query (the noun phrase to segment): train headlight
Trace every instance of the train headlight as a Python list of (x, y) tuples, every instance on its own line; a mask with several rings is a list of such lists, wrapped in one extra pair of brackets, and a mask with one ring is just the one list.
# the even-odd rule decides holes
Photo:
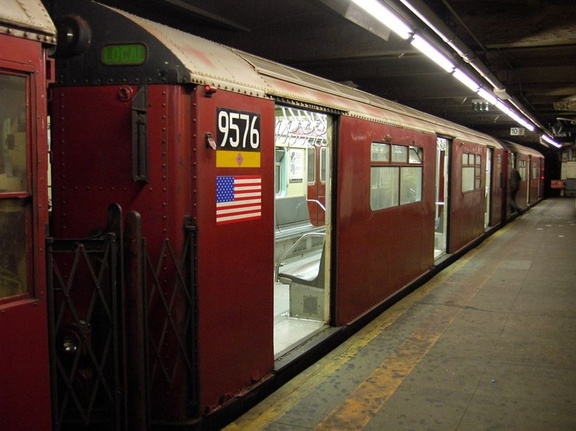
[(90, 45), (92, 38), (92, 34), (91, 29), (86, 21), (78, 15), (70, 15), (59, 19), (56, 23), (57, 27), (57, 39), (58, 41), (55, 55), (59, 57), (69, 57), (84, 53)]

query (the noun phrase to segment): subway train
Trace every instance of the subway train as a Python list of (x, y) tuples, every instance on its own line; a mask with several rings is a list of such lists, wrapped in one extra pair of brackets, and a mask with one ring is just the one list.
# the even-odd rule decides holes
[(5, 0), (0, 9), (0, 251), (0, 430), (49, 430), (51, 425), (50, 376), (48, 357), (49, 345), (47, 322), (46, 267), (45, 241), (48, 215), (47, 83), (54, 77), (54, 68), (49, 56), (56, 44), (56, 28), (39, 0)]
[[(15, 73), (34, 77), (35, 104), (27, 118), (38, 123), (36, 141), (29, 137), (28, 193), (10, 189), (0, 195), (11, 209), (1, 214), (11, 220), (14, 202), (31, 212), (22, 218), (28, 225), (26, 245), (35, 285), (23, 293), (0, 286), (0, 320), (12, 315), (11, 327), (19, 327), (35, 313), (36, 329), (17, 334), (0, 324), (2, 342), (18, 338), (9, 356), (0, 356), (1, 384), (13, 392), (19, 376), (5, 373), (23, 352), (34, 359), (22, 362), (17, 369), (43, 369), (40, 390), (30, 394), (30, 385), (21, 385), (19, 396), (38, 403), (45, 424), (28, 428), (57, 430), (216, 429), (402, 296), (511, 219), (511, 199), (524, 211), (544, 198), (544, 157), (537, 151), (497, 139), (401, 105), (89, 0), (56, 2), (51, 12), (58, 34), (54, 73), (44, 59), (54, 37), (34, 43), (38, 69)], [(45, 86), (50, 81), (50, 236), (43, 242), (47, 222)], [(7, 187), (12, 180), (10, 121), (0, 125), (6, 143), (0, 154)], [(19, 421), (28, 405), (5, 408), (0, 397), (0, 419)], [(2, 272), (20, 270), (17, 256), (0, 254)], [(514, 169), (522, 179), (514, 197), (509, 183)], [(15, 231), (4, 229), (0, 241), (11, 241)]]

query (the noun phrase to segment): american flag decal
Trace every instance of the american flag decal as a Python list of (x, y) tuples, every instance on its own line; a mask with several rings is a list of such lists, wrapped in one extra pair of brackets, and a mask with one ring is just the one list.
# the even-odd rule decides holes
[(217, 176), (216, 181), (216, 223), (220, 224), (252, 220), (261, 218), (261, 176)]

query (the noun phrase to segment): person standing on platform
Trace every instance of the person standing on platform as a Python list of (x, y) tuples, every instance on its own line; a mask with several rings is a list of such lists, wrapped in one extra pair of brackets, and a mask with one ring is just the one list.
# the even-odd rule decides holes
[(518, 205), (516, 201), (516, 195), (520, 188), (521, 176), (518, 170), (514, 168), (512, 168), (510, 179), (510, 190), (511, 198), (510, 205), (512, 213), (520, 212), (521, 208)]

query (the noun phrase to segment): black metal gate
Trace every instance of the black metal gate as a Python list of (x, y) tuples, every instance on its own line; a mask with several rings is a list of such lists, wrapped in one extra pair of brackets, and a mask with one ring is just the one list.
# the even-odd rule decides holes
[[(119, 223), (122, 217), (118, 206), (111, 210), (111, 231), (96, 238), (82, 239), (48, 239), (47, 243), (50, 320), (53, 413), (54, 431), (77, 430), (117, 431), (151, 429), (156, 421), (168, 422), (172, 419), (179, 420), (198, 416), (196, 364), (196, 307), (194, 273), (195, 229), (189, 224), (184, 225), (185, 235), (182, 253), (178, 256), (169, 240), (165, 239), (156, 262), (147, 251), (146, 239), (142, 237), (140, 216), (135, 212), (127, 214), (125, 228)], [(162, 393), (161, 402), (153, 398), (153, 393)]]
[(68, 240), (48, 240), (49, 289), (51, 318), (51, 334), (53, 398), (53, 421), (55, 430), (77, 428), (81, 425), (106, 425), (102, 429), (120, 430), (122, 418), (122, 382), (120, 376), (120, 319), (118, 307), (118, 264), (116, 235), (111, 233), (100, 239)]

